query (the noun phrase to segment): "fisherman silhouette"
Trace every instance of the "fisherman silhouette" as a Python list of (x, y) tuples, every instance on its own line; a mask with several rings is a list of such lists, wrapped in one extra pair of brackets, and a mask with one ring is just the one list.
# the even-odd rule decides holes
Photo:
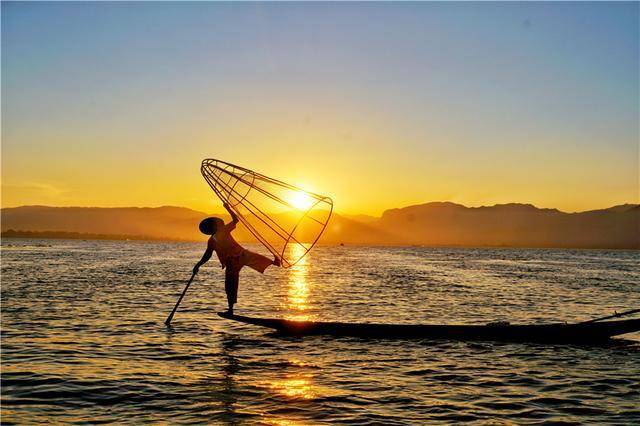
[(233, 306), (237, 301), (240, 270), (246, 265), (262, 274), (269, 265), (281, 266), (281, 261), (277, 255), (272, 260), (264, 256), (246, 249), (236, 242), (231, 234), (239, 220), (236, 215), (225, 202), (224, 206), (231, 216), (232, 221), (226, 225), (222, 219), (215, 217), (206, 218), (200, 222), (199, 228), (202, 233), (210, 236), (207, 244), (207, 248), (201, 259), (193, 268), (193, 275), (197, 274), (200, 267), (207, 262), (215, 251), (222, 267), (225, 271), (225, 290), (227, 297), (229, 314), (233, 314)]

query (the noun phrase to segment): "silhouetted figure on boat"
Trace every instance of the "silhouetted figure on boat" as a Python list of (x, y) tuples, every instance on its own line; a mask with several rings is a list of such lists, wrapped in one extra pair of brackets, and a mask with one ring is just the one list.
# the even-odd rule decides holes
[(244, 248), (233, 238), (231, 234), (239, 220), (236, 215), (225, 202), (224, 206), (231, 216), (232, 221), (226, 225), (222, 219), (215, 217), (206, 218), (200, 222), (199, 228), (202, 233), (210, 236), (208, 241), (207, 248), (200, 261), (194, 266), (193, 273), (197, 274), (200, 266), (207, 262), (215, 251), (222, 267), (225, 271), (225, 287), (228, 303), (228, 312), (233, 315), (233, 306), (237, 301), (237, 297), (239, 282), (239, 272), (245, 265), (263, 274), (265, 269), (271, 265), (281, 266), (280, 259), (276, 256), (273, 260)]

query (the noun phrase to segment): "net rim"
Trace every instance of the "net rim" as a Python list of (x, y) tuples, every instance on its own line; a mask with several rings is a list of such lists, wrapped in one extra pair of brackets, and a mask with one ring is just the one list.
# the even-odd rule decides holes
[[(333, 211), (333, 202), (330, 197), (324, 197), (324, 199), (320, 199), (315, 202), (312, 206), (307, 209), (302, 217), (298, 220), (296, 224), (291, 230), (286, 241), (282, 250), (281, 258), (284, 258), (284, 253), (291, 239), (292, 235), (300, 224), (307, 216), (310, 211), (319, 203), (327, 200), (330, 207), (328, 212), (327, 219), (324, 223), (322, 229), (314, 240), (309, 246), (310, 247), (305, 247), (305, 252), (296, 259), (289, 267), (293, 266), (298, 263), (301, 259), (305, 257), (309, 251), (313, 248), (323, 233), (327, 226)], [(299, 244), (305, 246), (301, 243), (297, 243)]]

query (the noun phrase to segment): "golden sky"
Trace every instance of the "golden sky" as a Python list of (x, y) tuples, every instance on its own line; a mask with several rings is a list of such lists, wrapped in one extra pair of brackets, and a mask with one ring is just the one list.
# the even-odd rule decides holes
[(338, 212), (379, 215), (385, 209), (432, 201), (452, 201), (471, 206), (518, 202), (576, 212), (640, 200), (638, 134), (638, 4), (460, 4), (423, 3), (413, 4), (187, 4), (161, 3), (23, 4), (2, 4), (2, 207), (35, 204), (66, 206), (183, 206), (205, 211), (220, 211), (219, 203), (198, 172), (202, 158), (216, 158), (235, 163), (333, 198)]

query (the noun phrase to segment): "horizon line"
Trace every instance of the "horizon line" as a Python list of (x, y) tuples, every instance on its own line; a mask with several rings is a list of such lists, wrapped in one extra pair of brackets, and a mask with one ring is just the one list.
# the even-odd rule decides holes
[[(626, 202), (605, 207), (598, 208), (579, 211), (564, 211), (554, 207), (539, 207), (531, 203), (514, 202), (504, 203), (496, 203), (492, 205), (484, 205), (472, 206), (450, 201), (429, 201), (423, 203), (411, 204), (400, 207), (393, 207), (385, 209), (379, 216), (365, 213), (345, 213), (334, 210), (334, 212), (342, 216), (367, 216), (373, 218), (381, 218), (385, 212), (413, 207), (422, 206), (430, 204), (449, 204), (463, 207), (468, 209), (487, 208), (510, 205), (529, 206), (539, 210), (554, 210), (558, 212), (567, 214), (584, 213), (594, 211), (605, 210), (621, 206), (639, 206), (640, 203)], [(70, 208), (85, 209), (150, 209), (173, 208), (187, 209), (195, 212), (207, 214), (226, 214), (226, 211), (218, 211), (206, 212), (189, 207), (173, 205), (145, 206), (82, 206), (78, 205), (62, 206), (39, 204), (27, 204), (25, 205), (0, 207), (0, 210), (20, 208), (40, 207), (49, 208)]]

